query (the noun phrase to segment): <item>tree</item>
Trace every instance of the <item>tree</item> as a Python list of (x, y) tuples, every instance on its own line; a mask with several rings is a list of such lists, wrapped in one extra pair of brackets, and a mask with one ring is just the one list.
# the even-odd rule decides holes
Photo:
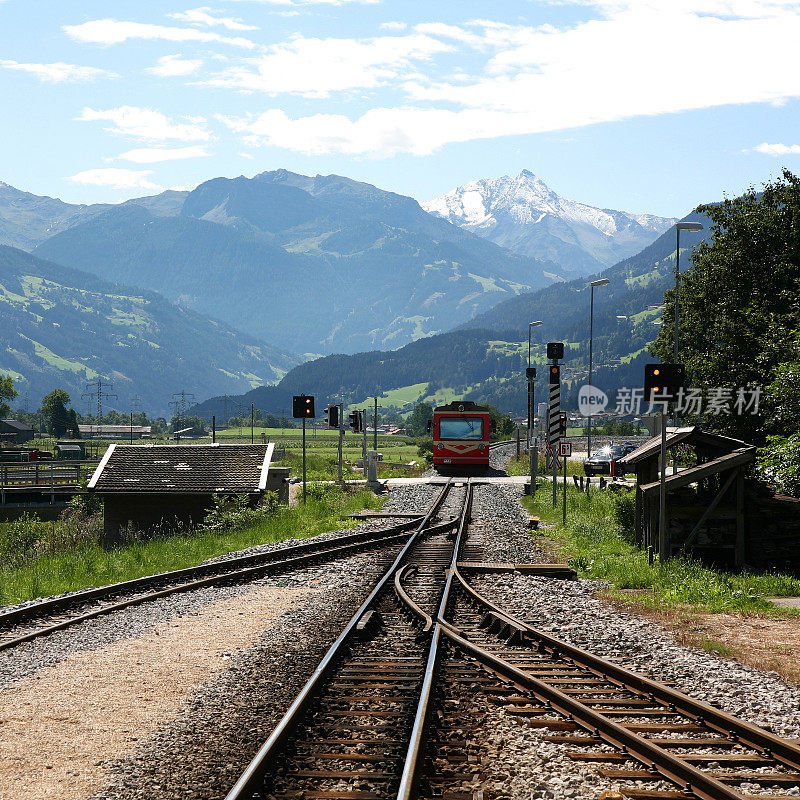
[(70, 395), (64, 389), (56, 389), (44, 397), (42, 402), (41, 413), (47, 432), (58, 438), (64, 437), (71, 422), (70, 415), (66, 407), (70, 402)]
[(12, 376), (0, 376), (0, 418), (4, 418), (8, 416), (10, 412), (10, 407), (7, 401), (11, 400), (17, 397), (17, 392), (14, 387)]
[(433, 408), (430, 404), (422, 402), (416, 405), (412, 413), (406, 423), (406, 429), (409, 435), (414, 436), (425, 436), (428, 431), (428, 422), (433, 419)]
[[(800, 179), (784, 169), (782, 177), (766, 185), (760, 194), (753, 188), (740, 197), (697, 208), (711, 219), (712, 240), (701, 243), (693, 251), (693, 266), (681, 274), (679, 360), (686, 364), (690, 385), (706, 390), (716, 387), (751, 390), (785, 380), (784, 363), (799, 360), (794, 342), (800, 325)], [(784, 404), (779, 416), (774, 404), (762, 405), (757, 415), (736, 413), (708, 415), (705, 421), (716, 429), (755, 443), (763, 443), (767, 435), (782, 430), (784, 420), (800, 420), (800, 393), (795, 391), (790, 399), (773, 397)], [(652, 351), (665, 362), (673, 360), (675, 290), (666, 291), (663, 323)], [(791, 399), (791, 408), (784, 406)]]
[(488, 407), (490, 415), (490, 423), (492, 428), (491, 439), (495, 441), (503, 440), (511, 438), (514, 434), (515, 426), (509, 415), (502, 412), (491, 404), (486, 407)]

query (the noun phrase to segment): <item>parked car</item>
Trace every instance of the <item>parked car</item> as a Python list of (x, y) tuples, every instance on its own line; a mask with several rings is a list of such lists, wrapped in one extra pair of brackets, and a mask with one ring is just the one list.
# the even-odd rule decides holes
[(614, 474), (612, 471), (612, 464), (637, 448), (632, 444), (625, 444), (623, 445), (604, 445), (588, 458), (584, 460), (584, 471), (587, 476), (598, 475), (609, 475)]

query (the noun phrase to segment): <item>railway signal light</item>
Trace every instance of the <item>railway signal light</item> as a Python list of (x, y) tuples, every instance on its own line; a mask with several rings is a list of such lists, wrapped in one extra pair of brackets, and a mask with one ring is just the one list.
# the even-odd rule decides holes
[(646, 364), (645, 368), (644, 383), (644, 399), (650, 402), (668, 399), (677, 395), (679, 390), (685, 386), (685, 368), (683, 364)]
[(549, 342), (547, 345), (547, 359), (558, 360), (563, 359), (564, 355), (564, 342)]
[(568, 423), (568, 415), (566, 411), (560, 411), (559, 414), (559, 428), (561, 436), (566, 436)]
[(363, 428), (362, 417), (362, 413), (359, 409), (349, 414), (349, 424), (353, 431), (357, 433), (362, 432)]
[(293, 418), (315, 418), (315, 408), (314, 404), (315, 400), (314, 396), (307, 396), (302, 394), (298, 396), (293, 396), (293, 403), (292, 407), (293, 411)]
[(528, 381), (534, 380), (537, 376), (537, 371), (536, 367), (526, 367), (526, 376)]
[(560, 365), (551, 365), (549, 368), (549, 385), (556, 385), (560, 384)]
[(338, 405), (332, 404), (326, 407), (324, 421), (328, 428), (333, 429), (339, 429), (339, 409)]

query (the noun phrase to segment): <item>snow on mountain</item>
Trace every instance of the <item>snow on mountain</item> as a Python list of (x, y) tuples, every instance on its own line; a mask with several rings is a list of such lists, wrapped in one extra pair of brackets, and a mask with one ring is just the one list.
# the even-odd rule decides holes
[(638, 214), (594, 207), (559, 196), (539, 178), (527, 169), (515, 177), (506, 176), (473, 181), (422, 205), (425, 210), (497, 243), (522, 253), (552, 260), (561, 265), (566, 272), (585, 274), (601, 269), (638, 252), (653, 241), (676, 221), (649, 214)]

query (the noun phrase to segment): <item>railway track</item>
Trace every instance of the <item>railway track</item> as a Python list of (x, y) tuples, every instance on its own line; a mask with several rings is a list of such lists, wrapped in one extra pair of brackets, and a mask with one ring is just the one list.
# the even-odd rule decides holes
[(465, 719), (460, 698), (480, 690), (509, 714), (525, 719), (529, 725), (550, 731), (545, 740), (563, 745), (571, 759), (598, 764), (600, 774), (619, 784), (622, 796), (639, 800), (774, 800), (797, 796), (800, 791), (800, 749), (797, 742), (782, 738), (661, 683), (646, 678), (525, 624), (474, 589), (459, 571), (459, 561), (467, 547), (472, 481), (464, 489), (455, 541), (440, 533), (419, 542), (427, 521), (423, 522), (345, 629), (282, 722), (231, 792), (226, 800), (302, 798), (306, 800), (366, 800), (426, 798), (477, 800), (488, 768), (480, 762), (480, 718)]
[[(375, 530), (347, 534), (323, 541), (313, 541), (273, 551), (238, 557), (77, 592), (70, 595), (29, 604), (0, 614), (0, 652), (20, 644), (101, 615), (171, 595), (215, 585), (245, 582), (273, 572), (283, 572), (345, 557), (368, 549), (397, 545), (407, 540), (406, 532), (418, 526), (423, 519), (422, 515)], [(445, 520), (433, 529), (444, 531), (454, 526), (456, 520)]]
[[(454, 541), (431, 524), (435, 513), (458, 493), (459, 527), (466, 527), (472, 493), (470, 483), (458, 485), (449, 479), (433, 506), (327, 653), (309, 681), (227, 797), (231, 800), (302, 797), (324, 800), (375, 800), (401, 792), (409, 796), (415, 777), (412, 761), (422, 739), (434, 678), (437, 642), (415, 624), (414, 612), (397, 589), (401, 571), (415, 588), (414, 608), (423, 613), (436, 613), (453, 555)], [(412, 565), (413, 576), (405, 572)]]

